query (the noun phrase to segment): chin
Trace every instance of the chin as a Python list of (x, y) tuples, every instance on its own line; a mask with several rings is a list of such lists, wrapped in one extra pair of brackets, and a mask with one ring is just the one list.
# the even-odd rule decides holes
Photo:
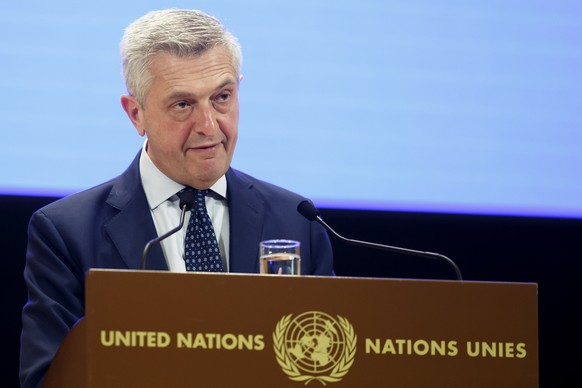
[(218, 179), (226, 173), (226, 169), (214, 169), (212, 170), (204, 169), (202, 174), (200, 170), (194, 171), (189, 176), (194, 177), (193, 181), (201, 182), (205, 182), (209, 186), (213, 185)]

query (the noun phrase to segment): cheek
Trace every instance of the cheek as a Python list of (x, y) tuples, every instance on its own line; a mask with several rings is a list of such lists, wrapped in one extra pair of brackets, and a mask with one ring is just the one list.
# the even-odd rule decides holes
[(238, 105), (237, 108), (231, 113), (227, 119), (227, 133), (226, 135), (230, 142), (232, 142), (234, 147), (236, 143), (238, 135), (238, 128), (239, 116)]
[(230, 149), (231, 148), (230, 143), (236, 143), (238, 132), (238, 111), (234, 111), (227, 114), (222, 115), (216, 119), (221, 132), (225, 136)]
[(167, 155), (170, 155), (182, 152), (188, 141), (189, 135), (189, 131), (183, 128), (159, 126), (154, 129), (147, 131), (148, 141), (155, 144), (160, 151)]
[(232, 157), (233, 154), (236, 146), (238, 135), (235, 130), (235, 133), (228, 139), (228, 152), (231, 157)]
[(236, 124), (231, 126), (226, 134), (227, 138), (227, 145), (228, 151), (232, 154), (234, 151), (237, 142), (238, 136), (238, 127)]

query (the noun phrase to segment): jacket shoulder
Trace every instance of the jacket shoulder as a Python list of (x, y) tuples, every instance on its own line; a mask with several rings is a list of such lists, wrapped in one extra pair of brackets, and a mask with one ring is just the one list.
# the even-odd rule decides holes
[(246, 173), (231, 168), (227, 174), (227, 177), (229, 181), (229, 185), (232, 183), (233, 179), (239, 182), (236, 184), (241, 184), (261, 194), (266, 200), (275, 199), (279, 201), (287, 201), (297, 203), (305, 199), (303, 196), (294, 192), (271, 183), (256, 178)]

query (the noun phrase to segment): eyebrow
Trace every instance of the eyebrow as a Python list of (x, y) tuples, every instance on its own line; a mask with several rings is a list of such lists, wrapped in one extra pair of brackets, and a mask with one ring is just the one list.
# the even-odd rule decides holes
[[(193, 93), (178, 90), (170, 94), (167, 98), (168, 102), (169, 100), (182, 99), (190, 100), (192, 99), (196, 99), (196, 95)], [(230, 77), (226, 79), (221, 83), (214, 89), (215, 92), (226, 87), (227, 86), (232, 85), (236, 85), (236, 81)]]

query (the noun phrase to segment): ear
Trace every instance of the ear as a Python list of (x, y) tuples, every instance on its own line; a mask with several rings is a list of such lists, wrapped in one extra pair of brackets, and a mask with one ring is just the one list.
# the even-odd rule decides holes
[(140, 136), (144, 136), (146, 132), (143, 119), (143, 109), (140, 103), (136, 99), (135, 97), (128, 95), (122, 95), (120, 99), (121, 104), (124, 110), (135, 127)]

